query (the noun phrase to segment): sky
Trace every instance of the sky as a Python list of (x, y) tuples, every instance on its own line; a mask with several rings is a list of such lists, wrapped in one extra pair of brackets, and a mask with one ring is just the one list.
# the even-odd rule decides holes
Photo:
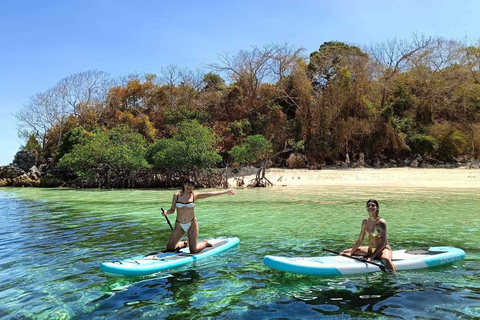
[(254, 0), (171, 1), (153, 0), (130, 1), (124, 0), (80, 0), (74, 1), (0, 0), (0, 166), (11, 163), (15, 154), (25, 142), (18, 138), (17, 131), (18, 122), (14, 114), (23, 108), (34, 94), (44, 92), (69, 75), (90, 70), (105, 71), (113, 78), (134, 73), (159, 73), (162, 67), (173, 65), (193, 70), (218, 61), (218, 54), (235, 54), (239, 51), (274, 43), (286, 43), (305, 48), (305, 54), (310, 54), (326, 41), (338, 41), (360, 46), (367, 46), (396, 38), (410, 39), (414, 33), (460, 40), (468, 39), (474, 41), (480, 39), (480, 1), (472, 0), (400, 0), (329, 0)]

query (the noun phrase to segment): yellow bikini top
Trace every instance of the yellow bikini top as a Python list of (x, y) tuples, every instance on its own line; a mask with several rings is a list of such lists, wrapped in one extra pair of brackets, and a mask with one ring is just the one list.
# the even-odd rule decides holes
[(380, 237), (380, 232), (378, 232), (378, 231), (375, 227), (374, 230), (372, 233), (368, 233), (367, 231), (367, 235), (375, 237)]

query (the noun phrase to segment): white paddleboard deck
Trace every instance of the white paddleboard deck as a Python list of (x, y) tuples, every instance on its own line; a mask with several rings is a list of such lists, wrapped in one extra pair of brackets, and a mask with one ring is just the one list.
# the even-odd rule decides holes
[(181, 267), (182, 266), (196, 261), (205, 258), (218, 254), (238, 245), (239, 241), (238, 237), (221, 237), (219, 238), (208, 239), (208, 242), (214, 246), (203, 249), (200, 253), (191, 254), (188, 247), (182, 249), (178, 252), (161, 252), (135, 257), (128, 259), (102, 263), (101, 268), (102, 271), (108, 274), (127, 276), (139, 276), (151, 274), (165, 270)]
[[(286, 257), (267, 255), (264, 259), (264, 264), (273, 269), (286, 272), (300, 274), (322, 276), (326, 276), (367, 273), (381, 271), (379, 267), (365, 262), (357, 261), (347, 257), (339, 256), (299, 257)], [(446, 246), (442, 247), (432, 247), (428, 250), (396, 250), (392, 252), (393, 259), (392, 261), (398, 270), (406, 270), (433, 267), (455, 262), (464, 259), (466, 253), (461, 249)], [(381, 261), (375, 261), (373, 262), (383, 265)]]

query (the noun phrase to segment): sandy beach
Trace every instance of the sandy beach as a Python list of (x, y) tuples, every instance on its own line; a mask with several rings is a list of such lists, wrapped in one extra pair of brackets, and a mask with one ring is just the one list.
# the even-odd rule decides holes
[[(277, 187), (318, 186), (361, 186), (384, 187), (411, 187), (434, 188), (480, 188), (480, 169), (452, 168), (454, 169), (420, 168), (389, 168), (375, 169), (371, 168), (341, 169), (304, 170), (298, 169), (267, 169), (266, 173), (266, 177)], [(235, 177), (242, 178), (247, 185), (255, 176), (256, 168), (244, 168), (232, 177), (229, 174), (229, 183), (233, 188), (237, 185)]]

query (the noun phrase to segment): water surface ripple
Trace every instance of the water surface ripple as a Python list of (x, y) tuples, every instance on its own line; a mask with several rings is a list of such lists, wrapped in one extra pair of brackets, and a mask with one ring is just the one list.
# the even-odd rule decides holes
[[(196, 211), (202, 236), (209, 237), (228, 235), (240, 237), (241, 242), (238, 247), (214, 258), (200, 261), (193, 265), (145, 277), (127, 278), (105, 275), (99, 269), (100, 262), (129, 257), (162, 249), (171, 232), (159, 209), (170, 205), (174, 190), (117, 190), (113, 191), (57, 189), (0, 189), (0, 319), (323, 319), (480, 319), (480, 197), (477, 190), (434, 189), (354, 188), (329, 187), (313, 188), (299, 188), (237, 190), (235, 197), (222, 196), (199, 201)], [(352, 245), (358, 235), (362, 218), (366, 216), (365, 201), (371, 198), (379, 199), (381, 215), (388, 221), (390, 245), (395, 248), (426, 248), (430, 246), (449, 245), (463, 248), (467, 254), (465, 261), (428, 270), (404, 271), (395, 276), (378, 273), (374, 274), (324, 278), (288, 274), (271, 270), (263, 265), (262, 260), (266, 254), (293, 256), (319, 256), (322, 246), (337, 251)]]

